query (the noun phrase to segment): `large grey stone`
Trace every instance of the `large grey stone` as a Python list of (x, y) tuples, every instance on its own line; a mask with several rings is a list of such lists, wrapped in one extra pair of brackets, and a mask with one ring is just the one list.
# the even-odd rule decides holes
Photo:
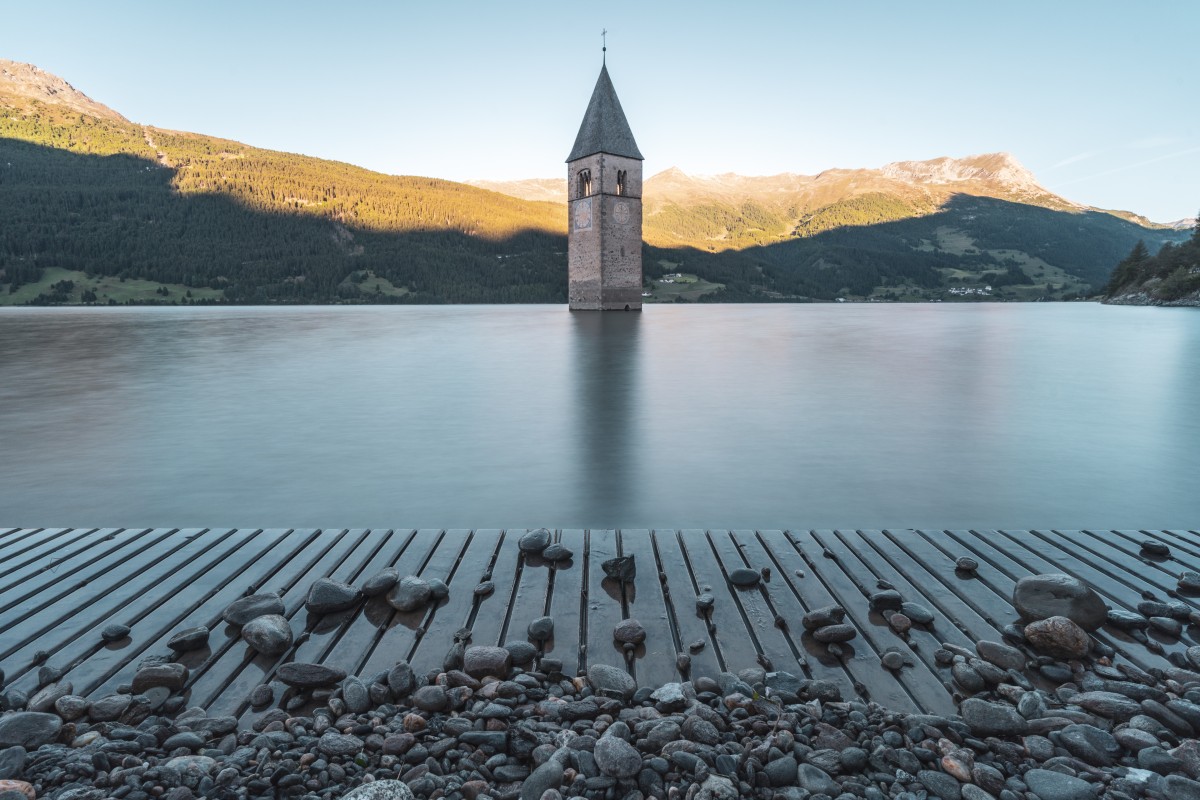
[(825, 771), (811, 764), (800, 764), (797, 773), (797, 779), (800, 787), (807, 790), (812, 794), (823, 794), (835, 797), (840, 794), (840, 789), (836, 781)]
[(285, 614), (285, 607), (280, 597), (274, 594), (257, 594), (241, 598), (227, 606), (222, 615), (223, 619), (230, 624), (241, 626), (245, 624), (256, 617), (271, 614)]
[(400, 576), (396, 568), (390, 567), (382, 570), (365, 581), (360, 588), (360, 592), (366, 597), (376, 597), (385, 594), (398, 583)]
[(506, 678), (511, 668), (511, 655), (504, 647), (486, 646), (472, 646), (465, 649), (463, 664), (463, 669), (469, 675), (478, 679), (490, 676)]
[(312, 584), (305, 601), (305, 606), (309, 613), (320, 615), (334, 613), (352, 608), (360, 601), (360, 595), (357, 589), (345, 583), (328, 578), (320, 578)]
[(1127, 720), (1140, 713), (1142, 709), (1139, 703), (1121, 694), (1105, 691), (1088, 691), (1076, 694), (1070, 698), (1069, 702), (1099, 716), (1120, 721)]
[(1018, 649), (1007, 644), (986, 640), (977, 642), (976, 650), (981, 658), (1004, 669), (1023, 669), (1025, 665), (1025, 655)]
[(621, 643), (638, 644), (645, 641), (647, 634), (646, 630), (638, 620), (630, 618), (622, 621), (615, 626), (613, 634), (614, 640)]
[(526, 778), (521, 787), (520, 800), (540, 800), (545, 792), (551, 789), (558, 789), (562, 784), (564, 773), (563, 766), (557, 758), (551, 758), (536, 769)]
[(120, 718), (129, 707), (132, 701), (131, 696), (124, 694), (111, 694), (93, 702), (89, 710), (89, 715), (92, 720), (99, 722), (114, 721)]
[(416, 677), (413, 669), (406, 661), (400, 661), (388, 672), (387, 683), (391, 691), (396, 698), (401, 698), (409, 695), (416, 686)]
[(594, 749), (595, 760), (602, 773), (611, 777), (622, 778), (629, 778), (637, 775), (641, 768), (642, 762), (641, 756), (634, 747), (624, 740), (614, 735), (604, 735), (596, 743)]
[(398, 610), (404, 612), (411, 612), (423, 607), (431, 599), (432, 589), (427, 582), (416, 576), (405, 576), (390, 590), (387, 596), (388, 603)]
[(346, 672), (341, 669), (320, 664), (300, 662), (292, 662), (281, 665), (276, 672), (278, 679), (287, 685), (299, 688), (316, 688), (333, 686), (343, 680), (346, 676)]
[(1113, 765), (1122, 754), (1123, 748), (1113, 735), (1092, 725), (1084, 724), (1076, 724), (1065, 727), (1058, 733), (1061, 746), (1073, 755), (1093, 766), (1102, 767)]
[(0, 716), (0, 748), (17, 747), (33, 750), (43, 745), (54, 742), (62, 728), (63, 722), (57, 715), (48, 713), (24, 711)]
[(624, 669), (604, 664), (592, 664), (587, 671), (587, 678), (590, 685), (597, 694), (629, 701), (637, 690), (636, 681)]
[(532, 554), (540, 554), (551, 544), (551, 533), (546, 527), (525, 533), (518, 539), (518, 547), (521, 552)]
[(330, 730), (325, 732), (318, 741), (318, 749), (323, 753), (330, 756), (344, 756), (351, 755), (361, 752), (364, 744), (362, 740), (354, 736)]
[(1024, 632), (1027, 641), (1036, 651), (1052, 657), (1067, 660), (1082, 658), (1087, 655), (1091, 645), (1091, 640), (1084, 628), (1066, 616), (1057, 615), (1031, 622), (1025, 627)]
[(73, 693), (73, 684), (68, 681), (60, 681), (43, 687), (30, 697), (26, 706), (26, 710), (36, 712), (45, 712), (50, 711), (58, 700)]
[(1022, 618), (1031, 621), (1057, 616), (1067, 617), (1087, 631), (1095, 631), (1106, 621), (1107, 609), (1102, 599), (1085, 583), (1069, 575), (1052, 573), (1024, 577), (1017, 582), (1013, 594), (1013, 604)]
[(270, 656), (277, 656), (283, 654), (291, 647), (293, 640), (293, 634), (287, 619), (281, 615), (271, 614), (258, 617), (250, 621), (242, 628), (241, 635), (250, 647), (259, 653)]
[(1028, 723), (1014, 707), (977, 698), (971, 698), (963, 701), (960, 708), (961, 716), (977, 737), (1022, 735), (1028, 731)]
[(181, 691), (186, 683), (190, 670), (182, 663), (162, 663), (144, 666), (135, 673), (132, 683), (132, 693), (141, 694), (154, 687), (161, 687), (174, 691)]
[(208, 643), (210, 632), (206, 626), (195, 626), (176, 633), (167, 643), (167, 647), (177, 652), (187, 652), (205, 647)]
[(1032, 769), (1025, 773), (1023, 780), (1036, 795), (1043, 800), (1091, 800), (1095, 795), (1096, 788), (1084, 780), (1051, 770), (1041, 769)]
[(415, 796), (404, 782), (397, 780), (377, 780), (362, 785), (341, 796), (341, 800), (415, 800)]

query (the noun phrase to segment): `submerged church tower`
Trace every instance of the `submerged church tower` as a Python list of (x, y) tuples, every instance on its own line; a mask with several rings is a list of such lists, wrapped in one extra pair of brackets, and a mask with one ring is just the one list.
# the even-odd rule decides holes
[(603, 65), (573, 147), (568, 158), (568, 226), (569, 306), (571, 310), (640, 310), (642, 285), (642, 158), (606, 69)]

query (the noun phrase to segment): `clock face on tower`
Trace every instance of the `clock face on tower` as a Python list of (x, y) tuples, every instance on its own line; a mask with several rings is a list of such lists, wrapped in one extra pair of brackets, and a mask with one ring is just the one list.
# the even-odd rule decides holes
[(613, 212), (614, 220), (620, 224), (626, 224), (630, 218), (629, 202), (625, 201), (617, 201), (614, 205)]
[(575, 229), (587, 229), (591, 227), (592, 221), (592, 213), (591, 198), (576, 201), (574, 212), (574, 225)]

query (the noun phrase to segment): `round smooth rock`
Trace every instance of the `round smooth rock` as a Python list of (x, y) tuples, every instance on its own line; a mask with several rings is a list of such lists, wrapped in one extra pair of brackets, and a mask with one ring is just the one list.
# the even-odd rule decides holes
[[(407, 784), (398, 780), (385, 779), (363, 784), (341, 796), (340, 800), (415, 800), (415, 796)], [(561, 774), (561, 767), (558, 768)]]
[(553, 617), (545, 616), (534, 620), (530, 623), (527, 629), (527, 634), (530, 640), (537, 643), (543, 642), (553, 637), (554, 627)]
[(604, 696), (617, 698), (627, 701), (632, 698), (637, 689), (636, 681), (624, 670), (607, 664), (592, 664), (587, 671), (587, 680), (595, 692)]
[(112, 694), (93, 702), (89, 710), (89, 715), (92, 720), (98, 722), (108, 722), (118, 720), (129, 707), (132, 701), (130, 696), (126, 694)]
[(900, 612), (909, 618), (914, 624), (923, 625), (928, 625), (934, 623), (934, 614), (926, 607), (916, 602), (906, 601), (901, 604)]
[(1025, 628), (1025, 636), (1030, 645), (1039, 652), (1054, 658), (1065, 659), (1077, 659), (1086, 656), (1091, 644), (1090, 638), (1083, 628), (1065, 616), (1053, 616), (1029, 623)]
[(1142, 542), (1140, 547), (1142, 552), (1151, 555), (1163, 557), (1169, 556), (1171, 551), (1168, 545), (1156, 540), (1147, 539)]
[(276, 675), (281, 682), (297, 688), (317, 688), (334, 686), (346, 678), (346, 672), (341, 669), (320, 664), (301, 662), (290, 662), (281, 665), (278, 669)]
[(529, 554), (540, 554), (551, 544), (551, 534), (549, 530), (545, 528), (541, 528), (536, 530), (528, 532), (520, 537), (518, 541), (518, 549), (522, 552)]
[(760, 572), (746, 568), (738, 568), (729, 573), (729, 581), (736, 586), (745, 588), (754, 586), (758, 584), (762, 577)]
[(963, 701), (960, 707), (961, 716), (976, 737), (1024, 735), (1028, 730), (1028, 723), (1018, 712), (1016, 708), (1005, 704), (987, 701), (979, 698), (970, 698)]
[(1057, 771), (1042, 769), (1031, 769), (1021, 777), (1032, 792), (1043, 800), (1092, 800), (1096, 794), (1092, 784), (1080, 779)]
[(1024, 668), (1026, 659), (1025, 654), (1018, 649), (1006, 644), (983, 639), (977, 643), (976, 650), (980, 658), (1005, 670), (1011, 669), (1020, 670)]
[(527, 641), (519, 640), (515, 640), (505, 644), (504, 647), (509, 652), (513, 665), (526, 665), (532, 662), (537, 654), (537, 649), (534, 645)]
[(394, 696), (400, 698), (408, 696), (416, 686), (416, 678), (415, 673), (411, 666), (405, 661), (400, 661), (388, 671), (387, 678), (387, 684)]
[(428, 581), (430, 588), (430, 595), (432, 600), (436, 602), (445, 599), (449, 596), (450, 590), (447, 584), (443, 581), (439, 579), (432, 579)]
[(634, 747), (624, 740), (614, 735), (604, 735), (596, 742), (593, 754), (597, 765), (602, 773), (608, 776), (618, 778), (631, 778), (640, 772), (642, 765), (642, 759), (640, 754)]
[(104, 627), (101, 632), (101, 637), (105, 642), (114, 643), (122, 640), (129, 636), (131, 629), (128, 625), (113, 623)]
[(221, 617), (229, 624), (240, 626), (259, 616), (270, 614), (285, 614), (285, 607), (280, 597), (275, 594), (257, 594), (241, 598), (227, 606)]
[(883, 611), (900, 610), (903, 600), (899, 592), (895, 590), (885, 590), (869, 595), (869, 604), (871, 609), (877, 611)]
[(495, 587), (493, 581), (484, 581), (476, 586), (473, 593), (477, 596), (484, 597), (491, 595), (495, 591)]
[(1200, 573), (1193, 571), (1185, 571), (1178, 577), (1178, 590), (1193, 593), (1200, 593)]
[(371, 704), (368, 690), (366, 684), (356, 676), (349, 676), (342, 684), (343, 699), (348, 712), (354, 714), (361, 714), (368, 710)]
[(311, 585), (304, 604), (309, 613), (321, 615), (334, 613), (352, 608), (359, 603), (360, 597), (358, 590), (348, 584), (328, 578), (320, 578)]
[(833, 624), (819, 628), (813, 632), (813, 637), (816, 641), (826, 643), (838, 643), (850, 641), (857, 636), (857, 632), (853, 625), (847, 624)]
[(290, 648), (293, 642), (293, 634), (287, 619), (280, 615), (266, 615), (253, 619), (242, 628), (241, 635), (248, 645), (259, 653), (270, 656), (277, 656), (282, 654)]
[(21, 711), (0, 717), (0, 748), (14, 747), (18, 746), (30, 750), (35, 750), (41, 746), (55, 741), (63, 725), (63, 721), (56, 715), (50, 713)]
[(615, 626), (613, 634), (614, 640), (621, 643), (638, 644), (646, 640), (647, 633), (645, 629), (638, 620), (630, 618), (623, 620)]
[(715, 596), (710, 593), (701, 593), (696, 599), (696, 608), (698, 612), (703, 613), (709, 610), (715, 605)]
[(979, 567), (979, 563), (973, 558), (966, 556), (962, 556), (957, 559), (955, 563), (956, 570), (965, 573), (975, 573)]
[(270, 704), (274, 699), (274, 690), (272, 686), (268, 684), (260, 684), (251, 691), (248, 699), (252, 706), (256, 708), (261, 708)]
[(366, 597), (375, 597), (384, 595), (396, 585), (400, 579), (399, 570), (389, 567), (382, 570), (365, 581), (360, 588), (360, 592)]
[(1149, 628), (1169, 637), (1178, 638), (1182, 632), (1182, 624), (1179, 620), (1168, 617), (1155, 616), (1149, 619)]
[(463, 670), (472, 677), (478, 679), (490, 676), (506, 678), (511, 668), (511, 656), (506, 648), (493, 646), (472, 646), (467, 648), (464, 653)]
[(421, 608), (427, 604), (432, 595), (432, 589), (427, 582), (416, 576), (405, 576), (387, 593), (387, 602), (396, 609), (403, 612), (410, 612)]
[(318, 741), (318, 749), (327, 756), (347, 756), (361, 752), (364, 744), (362, 740), (357, 737), (332, 731), (326, 731)]
[(889, 650), (881, 655), (881, 662), (884, 667), (893, 671), (897, 671), (904, 667), (904, 658), (902, 654), (894, 650)]
[(186, 652), (196, 650), (207, 646), (210, 632), (206, 626), (196, 626), (176, 633), (167, 643), (167, 647), (176, 652)]
[(433, 713), (445, 710), (449, 704), (449, 698), (446, 691), (442, 686), (434, 685), (422, 686), (414, 692), (411, 699), (414, 706), (421, 710)]
[(887, 620), (890, 627), (898, 633), (903, 634), (907, 633), (912, 628), (912, 623), (911, 619), (902, 613), (898, 612), (894, 612), (887, 616)]
[(831, 605), (811, 610), (802, 617), (802, 624), (806, 630), (813, 631), (825, 627), (842, 623), (846, 613), (845, 609), (839, 605)]
[(545, 548), (542, 552), (542, 557), (549, 561), (554, 562), (566, 561), (572, 558), (574, 554), (570, 548), (561, 543), (554, 543)]
[(182, 663), (161, 663), (144, 665), (136, 672), (132, 681), (132, 694), (141, 694), (152, 687), (164, 687), (173, 691), (182, 691), (189, 675), (189, 669)]
[(1059, 616), (1068, 618), (1087, 631), (1095, 631), (1105, 622), (1108, 611), (1102, 599), (1088, 586), (1078, 579), (1068, 575), (1051, 573), (1024, 577), (1017, 582), (1013, 594), (1013, 604), (1023, 620), (1034, 621)]

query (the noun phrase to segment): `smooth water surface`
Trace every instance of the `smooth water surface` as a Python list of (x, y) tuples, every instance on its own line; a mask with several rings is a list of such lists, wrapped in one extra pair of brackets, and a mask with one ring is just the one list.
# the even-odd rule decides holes
[(559, 306), (62, 309), (4, 309), (0, 319), (0, 526), (785, 527), (1080, 528), (1197, 527), (1200, 517), (1200, 311), (1186, 309), (1128, 308), (1082, 304), (921, 305), (738, 305), (650, 306), (642, 313), (571, 313)]

